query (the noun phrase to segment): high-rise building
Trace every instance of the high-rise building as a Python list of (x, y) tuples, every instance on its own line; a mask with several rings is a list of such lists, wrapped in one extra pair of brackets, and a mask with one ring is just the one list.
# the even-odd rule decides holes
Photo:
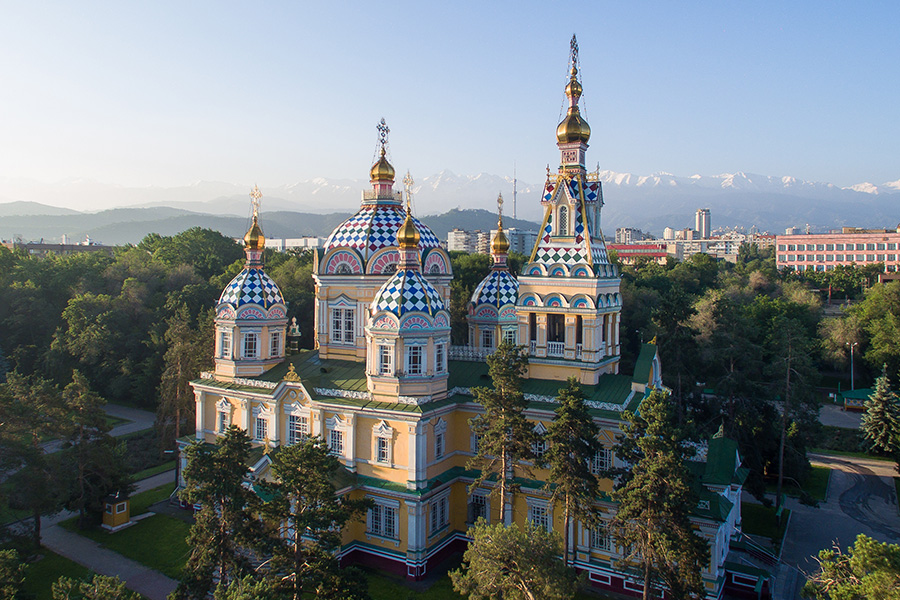
[(695, 231), (698, 232), (700, 239), (709, 239), (711, 232), (710, 208), (701, 208), (697, 210), (695, 217)]

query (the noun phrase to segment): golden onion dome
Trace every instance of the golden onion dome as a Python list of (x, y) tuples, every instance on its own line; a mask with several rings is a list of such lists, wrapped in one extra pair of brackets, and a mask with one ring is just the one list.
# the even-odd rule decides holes
[(501, 226), (498, 225), (498, 229), (497, 233), (492, 240), (491, 247), (493, 254), (499, 254), (508, 253), (510, 245), (510, 243)]
[(258, 220), (258, 216), (254, 213), (252, 224), (250, 228), (244, 236), (245, 248), (253, 250), (263, 250), (265, 246), (265, 237), (259, 224)]
[(391, 164), (387, 161), (384, 147), (382, 147), (379, 160), (373, 165), (370, 171), (370, 179), (373, 181), (393, 181), (395, 176), (395, 170)]
[(412, 218), (408, 208), (405, 220), (397, 232), (397, 243), (400, 249), (406, 249), (417, 248), (420, 240), (420, 235), (416, 226)]
[(565, 90), (566, 96), (572, 98), (574, 97), (576, 102), (580, 97), (582, 95), (583, 89), (577, 78), (577, 70), (575, 66), (573, 66), (569, 83), (567, 85)]
[(564, 143), (579, 141), (586, 143), (589, 141), (591, 133), (590, 125), (580, 116), (577, 106), (570, 108), (569, 113), (558, 126), (557, 131), (557, 138), (559, 142)]

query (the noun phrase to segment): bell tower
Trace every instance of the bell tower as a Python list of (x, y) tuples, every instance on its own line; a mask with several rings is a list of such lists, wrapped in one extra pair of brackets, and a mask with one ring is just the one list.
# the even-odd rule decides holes
[(595, 385), (603, 373), (618, 373), (619, 353), (619, 321), (621, 309), (620, 280), (617, 268), (609, 262), (600, 224), (600, 212), (603, 202), (601, 183), (597, 174), (587, 173), (585, 156), (591, 133), (590, 127), (580, 113), (579, 104), (583, 89), (579, 79), (578, 45), (574, 35), (570, 43), (569, 80), (565, 89), (568, 105), (567, 114), (557, 127), (557, 145), (560, 152), (560, 165), (556, 174), (551, 174), (549, 167), (541, 199), (544, 215), (538, 240), (518, 280), (519, 288), (516, 310), (519, 342), (529, 348), (529, 377), (564, 380), (574, 374), (582, 384)]

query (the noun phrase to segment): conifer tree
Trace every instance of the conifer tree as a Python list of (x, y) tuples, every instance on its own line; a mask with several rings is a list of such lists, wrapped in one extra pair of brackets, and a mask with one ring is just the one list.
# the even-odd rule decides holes
[(304, 598), (363, 600), (368, 598), (364, 575), (355, 568), (340, 569), (334, 552), (340, 547), (343, 526), (352, 519), (357, 518), (371, 503), (336, 495), (335, 481), (345, 470), (321, 438), (312, 437), (299, 444), (281, 447), (272, 454), (270, 470), (273, 480), (259, 484), (271, 499), (263, 506), (263, 513), (271, 525), (272, 555), (270, 570), (287, 597), (297, 600)]
[(524, 414), (527, 404), (521, 389), (521, 382), (528, 360), (523, 347), (504, 342), (486, 359), (494, 388), (473, 388), (476, 399), (484, 407), (484, 413), (470, 420), (470, 424), (477, 441), (477, 452), (467, 463), (467, 468), (480, 468), (480, 474), (470, 486), (470, 491), (480, 486), (492, 475), (496, 475), (498, 483), (494, 491), (499, 495), (501, 520), (508, 525), (511, 521), (511, 514), (506, 514), (506, 504), (518, 487), (514, 481), (516, 465), (527, 475), (531, 470), (517, 462), (535, 458), (532, 448), (537, 436)]
[(862, 420), (861, 427), (873, 450), (890, 454), (900, 449), (900, 404), (896, 395), (891, 388), (886, 364), (884, 364), (881, 376), (877, 377), (875, 391), (865, 403), (866, 411)]
[(557, 398), (559, 405), (555, 412), (555, 418), (548, 428), (546, 440), (550, 444), (545, 456), (550, 469), (547, 487), (551, 492), (551, 502), (564, 504), (564, 541), (563, 548), (564, 564), (569, 565), (569, 532), (571, 519), (580, 519), (588, 525), (595, 525), (597, 520), (595, 502), (598, 495), (598, 478), (591, 470), (590, 465), (601, 446), (598, 440), (599, 429), (588, 412), (581, 387), (574, 377), (570, 377), (565, 388), (561, 389)]
[(616, 449), (616, 455), (628, 465), (611, 497), (619, 505), (612, 525), (617, 544), (625, 549), (620, 564), (627, 568), (636, 568), (643, 573), (644, 584), (643, 599), (648, 600), (662, 581), (667, 587), (672, 598), (703, 598), (705, 593), (701, 576), (702, 567), (710, 560), (707, 542), (695, 534), (689, 519), (690, 510), (697, 505), (697, 498), (691, 487), (692, 477), (684, 464), (688, 454), (666, 394), (654, 390), (644, 398), (639, 407), (639, 414), (625, 413), (624, 435)]
[(244, 484), (249, 469), (247, 465), (250, 451), (250, 441), (245, 431), (237, 426), (230, 426), (223, 437), (218, 438), (214, 449), (198, 442), (186, 447), (187, 464), (183, 473), (185, 486), (180, 495), (183, 500), (202, 506), (196, 515), (187, 540), (192, 549), (181, 581), (175, 593), (176, 598), (205, 599), (214, 588), (214, 582), (225, 585), (235, 578), (239, 578), (250, 568), (246, 550), (258, 547), (262, 534), (261, 523), (255, 516), (258, 510), (258, 496)]
[(470, 530), (472, 540), (464, 554), (462, 567), (450, 573), (454, 589), (471, 600), (509, 599), (514, 600), (565, 600), (574, 597), (577, 587), (577, 580), (574, 570), (565, 566), (559, 559), (561, 542), (559, 534), (526, 521), (523, 528), (515, 524), (508, 526), (499, 523), (490, 525), (480, 518)]

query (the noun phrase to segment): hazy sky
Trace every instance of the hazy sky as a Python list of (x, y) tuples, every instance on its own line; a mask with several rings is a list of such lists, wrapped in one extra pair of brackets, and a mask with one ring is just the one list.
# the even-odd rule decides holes
[(576, 32), (581, 50), (584, 111), (592, 130), (590, 166), (643, 175), (662, 170), (682, 175), (743, 171), (852, 185), (866, 180), (878, 184), (900, 178), (900, 2), (795, 1), (625, 2), (369, 2), (155, 1), (66, 2), (0, 0), (0, 177), (24, 177), (50, 182), (73, 176), (126, 185), (172, 186), (207, 180), (274, 186), (314, 177), (364, 178), (374, 155), (377, 120), (387, 118), (394, 166), (421, 178), (446, 168), (460, 174), (512, 175), (514, 162), (521, 180), (540, 183), (546, 163), (556, 166), (555, 128), (562, 111), (569, 39)]

